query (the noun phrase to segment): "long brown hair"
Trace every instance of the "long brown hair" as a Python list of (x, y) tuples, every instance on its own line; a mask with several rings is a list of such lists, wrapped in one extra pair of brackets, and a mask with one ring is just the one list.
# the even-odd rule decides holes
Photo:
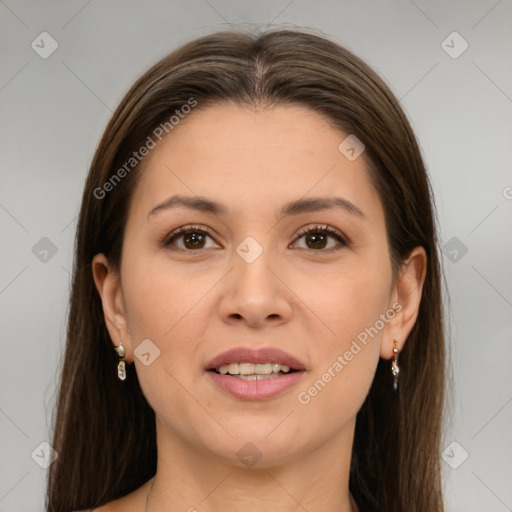
[[(443, 319), (442, 284), (433, 194), (416, 138), (397, 99), (386, 85), (367, 64), (339, 44), (306, 30), (275, 30), (257, 34), (238, 31), (217, 32), (189, 42), (156, 63), (133, 84), (114, 113), (95, 152), (83, 194), (77, 232), (66, 346), (54, 425), (53, 446), (59, 455), (48, 471), (47, 512), (62, 512), (99, 506), (133, 491), (155, 474), (157, 462), (155, 416), (141, 390), (133, 364), (129, 366), (125, 388), (121, 388), (115, 372), (117, 358), (105, 324), (101, 302), (93, 282), (91, 263), (94, 254), (104, 253), (114, 267), (119, 269), (124, 228), (130, 199), (145, 161), (129, 169), (126, 164), (152, 133), (192, 99), (200, 109), (221, 101), (261, 108), (292, 103), (305, 106), (324, 116), (333, 126), (360, 139), (366, 146), (364, 154), (371, 179), (384, 206), (390, 255), (395, 275), (404, 259), (416, 245), (425, 247), (428, 264), (417, 321), (400, 355), (401, 376), (398, 395), (393, 394), (389, 361), (380, 360), (369, 394), (357, 416), (350, 475), (350, 489), (362, 512), (442, 512), (443, 508), (440, 455), (445, 388), (445, 332)], [(123, 181), (112, 179), (124, 165)]]

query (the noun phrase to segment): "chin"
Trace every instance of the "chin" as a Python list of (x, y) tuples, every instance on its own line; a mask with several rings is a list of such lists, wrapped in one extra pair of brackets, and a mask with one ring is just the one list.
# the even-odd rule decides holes
[(276, 427), (283, 418), (279, 418), (269, 429), (264, 421), (264, 427), (256, 428), (247, 424), (236, 429), (229, 430), (233, 437), (223, 436), (222, 442), (208, 440), (204, 440), (204, 445), (209, 448), (214, 457), (218, 457), (224, 463), (240, 467), (255, 469), (268, 468), (285, 464), (298, 456), (306, 447), (302, 445), (301, 440), (289, 430), (283, 428), (279, 433)]

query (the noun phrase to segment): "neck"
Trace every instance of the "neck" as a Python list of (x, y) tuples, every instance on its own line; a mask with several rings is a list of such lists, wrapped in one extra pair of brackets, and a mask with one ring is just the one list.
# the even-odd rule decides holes
[[(144, 511), (149, 512), (148, 506), (150, 494), (151, 494), (154, 484), (155, 478), (151, 478), (150, 484), (145, 502), (145, 507)], [(351, 494), (349, 494), (350, 506), (350, 512), (360, 512), (360, 509), (359, 509), (355, 500)], [(188, 512), (198, 512), (192, 507), (188, 508)]]
[(297, 453), (286, 460), (264, 461), (264, 457), (251, 468), (243, 467), (234, 461), (221, 461), (218, 456), (192, 449), (181, 439), (168, 435), (163, 436), (163, 427), (157, 422), (158, 468), (147, 496), (146, 512), (155, 512), (159, 510), (180, 510), (210, 512), (233, 509), (252, 511), (256, 502), (259, 510), (267, 508), (277, 512), (296, 512), (298, 507), (307, 510), (322, 510), (326, 512), (357, 512), (357, 507), (350, 495), (348, 488), (350, 461), (354, 424), (331, 440), (304, 453)]

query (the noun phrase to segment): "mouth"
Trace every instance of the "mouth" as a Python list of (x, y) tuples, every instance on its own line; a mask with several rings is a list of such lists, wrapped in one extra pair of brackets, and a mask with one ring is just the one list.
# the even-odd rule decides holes
[(238, 347), (222, 353), (218, 355), (208, 362), (205, 369), (223, 375), (227, 374), (241, 376), (259, 375), (266, 376), (270, 376), (281, 372), (286, 374), (288, 373), (305, 370), (304, 364), (297, 358), (279, 349), (269, 347), (257, 349), (253, 349), (248, 347)]
[(237, 398), (251, 400), (261, 400), (273, 397), (294, 385), (306, 371), (304, 364), (294, 357), (278, 349), (270, 348), (263, 348), (258, 350), (241, 347), (224, 352), (213, 359), (206, 365), (205, 369), (220, 389)]

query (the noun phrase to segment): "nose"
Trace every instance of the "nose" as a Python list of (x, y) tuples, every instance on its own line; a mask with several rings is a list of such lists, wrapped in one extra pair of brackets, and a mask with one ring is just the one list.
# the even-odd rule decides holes
[(246, 261), (237, 253), (233, 252), (233, 270), (228, 274), (223, 282), (224, 289), (220, 306), (220, 313), (224, 321), (230, 324), (243, 323), (252, 328), (261, 328), (268, 325), (276, 326), (289, 321), (292, 314), (292, 293), (286, 285), (286, 278), (280, 270), (277, 262), (269, 258), (268, 252), (264, 250), (257, 259), (250, 263)]

